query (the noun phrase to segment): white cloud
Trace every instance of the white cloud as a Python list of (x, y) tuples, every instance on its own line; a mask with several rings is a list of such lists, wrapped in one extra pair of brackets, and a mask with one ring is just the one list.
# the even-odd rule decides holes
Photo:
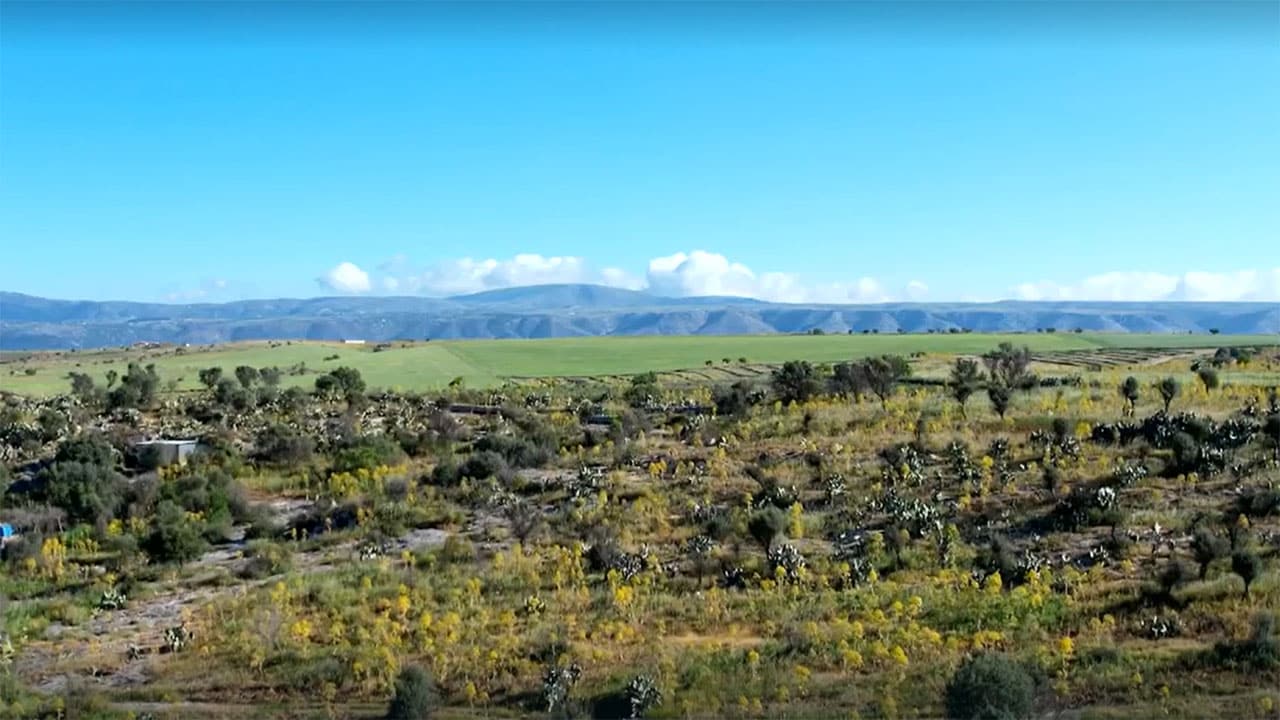
[(175, 290), (165, 293), (163, 297), (168, 302), (189, 302), (207, 300), (216, 300), (218, 295), (229, 287), (228, 281), (220, 278), (203, 280), (198, 287), (186, 289)]
[(519, 254), (508, 260), (462, 258), (437, 264), (421, 272), (404, 278), (401, 284), (412, 291), (430, 295), (455, 295), (516, 286), (567, 283), (600, 282), (599, 278), (589, 275), (585, 261), (578, 256), (546, 257), (536, 254)]
[[(762, 283), (746, 265), (731, 262), (723, 255), (696, 250), (690, 253), (679, 252), (669, 256), (654, 258), (648, 263), (647, 280), (648, 289), (655, 294), (669, 296), (757, 296), (762, 288)], [(785, 283), (785, 278), (773, 277), (763, 281), (775, 285)]]
[(1152, 301), (1165, 300), (1188, 301), (1280, 301), (1280, 268), (1262, 271), (1250, 270), (1221, 273), (1191, 271), (1178, 276), (1151, 272), (1110, 272), (1088, 277), (1076, 283), (1064, 284), (1046, 281), (1020, 284), (1011, 289), (1013, 296), (1019, 300), (1112, 301)]
[(362, 293), (369, 292), (372, 287), (369, 274), (353, 263), (344, 261), (332, 268), (323, 276), (317, 279), (321, 285), (335, 291), (345, 293)]
[[(641, 277), (616, 267), (592, 268), (583, 257), (518, 254), (506, 259), (464, 257), (417, 269), (401, 254), (381, 264), (372, 275), (351, 262), (341, 262), (318, 280), (327, 289), (347, 293), (381, 292), (449, 296), (512, 287), (547, 284), (592, 283), (674, 297), (709, 296), (749, 297), (773, 302), (849, 304), (958, 299), (969, 302), (996, 299), (971, 296), (937, 298), (923, 281), (913, 280), (901, 287), (889, 287), (874, 277), (862, 277), (845, 282), (816, 283), (789, 272), (758, 272), (717, 252), (694, 250), (652, 258)], [(1003, 296), (1032, 301), (1144, 301), (1167, 300), (1206, 301), (1280, 301), (1280, 268), (1220, 273), (1192, 272), (1176, 275), (1142, 271), (1105, 272), (1073, 282), (1031, 281), (1014, 286)], [(226, 286), (221, 280), (208, 288)]]
[(643, 290), (645, 287), (645, 281), (632, 275), (621, 269), (610, 267), (603, 269), (600, 273), (600, 283), (608, 286), (633, 290)]
[(792, 273), (778, 272), (756, 273), (743, 264), (730, 261), (725, 255), (698, 250), (687, 253), (681, 252), (651, 260), (646, 275), (648, 289), (655, 294), (680, 297), (691, 296), (725, 296), (748, 297), (784, 303), (872, 303), (890, 301), (892, 297), (878, 280), (866, 276), (851, 283), (813, 284)]
[[(794, 273), (776, 272), (757, 273), (746, 266), (717, 253), (695, 250), (651, 259), (642, 278), (614, 266), (595, 270), (581, 257), (518, 254), (506, 260), (463, 258), (441, 262), (415, 271), (406, 257), (400, 254), (378, 265), (373, 277), (351, 262), (340, 263), (318, 280), (327, 288), (345, 293), (365, 293), (376, 286), (384, 293), (406, 292), (434, 296), (450, 296), (510, 287), (546, 284), (591, 283), (673, 297), (712, 296), (746, 297), (786, 303), (861, 303), (888, 302), (896, 297), (877, 280), (867, 276), (848, 283), (812, 284)], [(899, 296), (920, 298), (928, 290), (921, 282), (913, 282)]]

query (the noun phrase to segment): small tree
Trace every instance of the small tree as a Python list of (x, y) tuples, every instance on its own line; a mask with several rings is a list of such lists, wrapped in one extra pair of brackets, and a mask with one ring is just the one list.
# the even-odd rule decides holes
[(206, 388), (212, 391), (222, 378), (223, 372), (222, 367), (210, 367), (198, 371), (198, 379)]
[(1225, 538), (1215, 533), (1207, 527), (1201, 526), (1194, 531), (1191, 546), (1194, 557), (1199, 567), (1199, 579), (1204, 580), (1207, 576), (1208, 569), (1212, 562), (1227, 555), (1229, 551), (1229, 543)]
[(966, 407), (967, 401), (981, 386), (983, 375), (977, 361), (970, 358), (958, 358), (952, 369), (950, 381), (950, 387), (953, 398), (959, 403), (962, 417), (967, 417)]
[(1248, 599), (1252, 583), (1261, 574), (1262, 566), (1260, 558), (1254, 553), (1245, 550), (1241, 550), (1232, 554), (1232, 571), (1241, 577), (1244, 584), (1244, 597)]
[(994, 409), (1003, 421), (1010, 404), (1011, 398), (1011, 394), (1009, 388), (1002, 384), (994, 382), (989, 385), (987, 390), (988, 396)]
[(965, 659), (948, 684), (945, 698), (948, 717), (958, 720), (1018, 720), (1031, 716), (1034, 688), (1032, 679), (1025, 669), (1001, 654), (984, 654)]
[(832, 370), (832, 375), (829, 381), (830, 391), (843, 397), (851, 397), (859, 401), (868, 390), (868, 383), (864, 372), (865, 368), (861, 363), (843, 362), (835, 365)]
[(1029, 370), (1031, 359), (1031, 353), (1028, 347), (1016, 348), (1010, 343), (1004, 341), (998, 348), (983, 355), (982, 359), (987, 368), (993, 384), (1000, 384), (1011, 390), (1027, 390), (1035, 385), (1036, 378)]
[(1120, 394), (1126, 402), (1126, 415), (1132, 417), (1136, 411), (1136, 405), (1140, 396), (1140, 385), (1138, 380), (1133, 376), (1128, 376), (1119, 387)]
[(780, 368), (774, 371), (772, 375), (772, 387), (779, 400), (784, 403), (797, 402), (803, 402), (819, 392), (820, 387), (815, 368), (807, 361), (788, 361)]
[(278, 386), (282, 376), (281, 370), (277, 367), (271, 366), (258, 369), (258, 374), (261, 381), (266, 387), (274, 387)]
[(259, 377), (259, 371), (251, 366), (242, 365), (235, 368), (235, 375), (242, 388), (249, 389)]
[(83, 402), (88, 403), (95, 401), (98, 397), (98, 393), (93, 378), (87, 374), (74, 371), (68, 374), (71, 381), (71, 390), (72, 394)]
[(885, 355), (880, 357), (868, 358), (862, 361), (867, 387), (881, 400), (882, 406), (886, 406), (888, 398), (892, 395), (900, 380), (910, 376), (910, 367), (907, 361), (900, 356), (892, 355)]
[(317, 378), (315, 382), (316, 391), (323, 395), (343, 397), (349, 400), (364, 393), (367, 386), (359, 371), (353, 368), (345, 366), (336, 368), (327, 374)]
[(426, 670), (418, 665), (412, 664), (404, 667), (399, 673), (395, 681), (394, 694), (389, 704), (386, 716), (386, 720), (425, 720), (431, 717), (438, 701), (438, 696), (434, 681)]
[(1197, 376), (1205, 388), (1206, 392), (1220, 387), (1220, 378), (1218, 372), (1210, 367), (1202, 367), (1197, 372)]
[(1167, 413), (1172, 402), (1180, 392), (1180, 383), (1173, 377), (1166, 377), (1156, 384), (1164, 405), (1164, 411)]

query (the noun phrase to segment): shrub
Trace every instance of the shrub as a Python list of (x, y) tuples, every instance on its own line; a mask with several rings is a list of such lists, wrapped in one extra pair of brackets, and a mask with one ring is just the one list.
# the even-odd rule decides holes
[(437, 553), (442, 562), (450, 564), (464, 564), (474, 561), (476, 557), (476, 550), (473, 544), (465, 538), (455, 535), (450, 535)]
[(634, 408), (643, 407), (660, 397), (661, 393), (656, 375), (650, 371), (632, 377), (630, 384), (624, 394), (623, 399), (629, 406)]
[(116, 464), (116, 453), (112, 445), (104, 437), (97, 435), (81, 435), (62, 444), (55, 455), (55, 462), (78, 462), (112, 469)]
[(61, 437), (66, 433), (69, 424), (65, 415), (51, 408), (42, 409), (37, 418), (41, 439), (45, 442), (51, 442)]
[(753, 538), (766, 550), (777, 537), (781, 535), (787, 524), (787, 517), (781, 510), (774, 506), (770, 506), (759, 511), (748, 521), (748, 530)]
[(280, 466), (298, 466), (310, 463), (316, 445), (312, 439), (282, 424), (274, 424), (264, 429), (256, 439), (256, 459), (262, 463)]
[(70, 521), (94, 523), (109, 520), (115, 513), (121, 502), (124, 479), (108, 466), (71, 460), (55, 462), (40, 473), (41, 495), (45, 501), (65, 510)]
[(424, 720), (432, 715), (438, 700), (435, 683), (426, 670), (417, 665), (407, 665), (400, 672), (395, 681), (394, 694), (390, 702), (386, 716), (387, 720)]
[(247, 549), (248, 562), (241, 573), (242, 577), (253, 579), (259, 579), (287, 572), (292, 568), (292, 556), (289, 548), (284, 545), (259, 540), (250, 543)]
[(1248, 597), (1252, 583), (1261, 573), (1262, 567), (1261, 560), (1256, 554), (1246, 551), (1236, 551), (1231, 558), (1233, 572), (1241, 577), (1244, 584), (1244, 596)]
[(713, 400), (719, 415), (730, 416), (742, 415), (746, 413), (763, 398), (763, 393), (750, 382), (744, 380), (740, 380), (727, 387), (719, 387), (715, 390)]
[(1202, 367), (1197, 372), (1197, 376), (1204, 386), (1206, 391), (1216, 389), (1220, 386), (1220, 379), (1216, 370), (1206, 367)]
[(478, 451), (498, 454), (511, 466), (519, 468), (539, 467), (550, 461), (555, 451), (554, 443), (550, 438), (544, 437), (531, 438), (492, 434), (482, 438), (475, 443), (474, 448)]
[(198, 557), (207, 545), (202, 537), (200, 524), (191, 521), (180, 507), (171, 501), (165, 500), (158, 507), (152, 530), (145, 543), (144, 548), (153, 559), (162, 562), (173, 562), (183, 563)]
[(1261, 613), (1253, 619), (1253, 627), (1249, 637), (1243, 641), (1218, 643), (1215, 647), (1214, 653), (1220, 661), (1244, 665), (1262, 671), (1267, 671), (1280, 667), (1280, 642), (1275, 635), (1275, 617), (1268, 613)]
[(334, 472), (355, 472), (361, 469), (371, 469), (384, 465), (395, 465), (404, 460), (404, 452), (399, 444), (388, 436), (381, 435), (359, 438), (349, 443), (335, 455), (333, 466)]
[(1165, 414), (1169, 412), (1169, 408), (1172, 402), (1180, 392), (1181, 388), (1179, 382), (1174, 377), (1166, 377), (1157, 383), (1157, 389), (1161, 397), (1164, 407)]
[(479, 480), (490, 478), (501, 478), (510, 473), (507, 463), (503, 456), (493, 451), (484, 451), (475, 453), (469, 457), (457, 471), (457, 478), (469, 478)]
[(1019, 665), (1001, 654), (985, 654), (965, 659), (946, 687), (946, 699), (947, 717), (962, 720), (1014, 720), (1031, 716), (1034, 691), (1032, 677)]

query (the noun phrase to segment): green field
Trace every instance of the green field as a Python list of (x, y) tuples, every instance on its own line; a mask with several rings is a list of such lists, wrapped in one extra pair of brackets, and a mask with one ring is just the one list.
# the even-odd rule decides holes
[(703, 368), (708, 360), (726, 369), (739, 365), (741, 357), (754, 367), (798, 359), (825, 363), (881, 353), (907, 354), (916, 353), (962, 354), (986, 352), (1005, 340), (1041, 352), (1127, 348), (1210, 348), (1222, 345), (1276, 345), (1278, 336), (1224, 336), (1077, 334), (841, 335), (681, 336), (604, 337), (529, 340), (436, 341), (428, 343), (394, 343), (392, 347), (376, 353), (372, 345), (359, 346), (319, 342), (255, 342), (206, 347), (71, 352), (5, 353), (0, 357), (0, 390), (32, 395), (51, 395), (68, 389), (68, 372), (86, 372), (104, 382), (108, 369), (122, 374), (128, 362), (154, 363), (165, 381), (176, 380), (178, 389), (198, 388), (197, 373), (203, 368), (219, 364), (229, 372), (239, 365), (289, 367), (305, 363), (306, 373), (285, 376), (284, 385), (311, 385), (316, 374), (345, 364), (359, 369), (371, 387), (407, 390), (428, 390), (442, 387), (458, 376), (470, 387), (491, 387), (513, 378), (602, 376)]

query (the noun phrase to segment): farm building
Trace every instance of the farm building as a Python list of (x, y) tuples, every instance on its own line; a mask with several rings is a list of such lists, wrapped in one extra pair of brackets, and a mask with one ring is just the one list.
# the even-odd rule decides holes
[(366, 343), (366, 341), (362, 339), (344, 339), (343, 342), (344, 344), (353, 345), (362, 345)]
[(187, 458), (196, 452), (198, 444), (197, 440), (151, 440), (134, 443), (134, 449), (140, 453), (145, 452), (154, 452), (156, 465), (161, 466), (187, 462)]

